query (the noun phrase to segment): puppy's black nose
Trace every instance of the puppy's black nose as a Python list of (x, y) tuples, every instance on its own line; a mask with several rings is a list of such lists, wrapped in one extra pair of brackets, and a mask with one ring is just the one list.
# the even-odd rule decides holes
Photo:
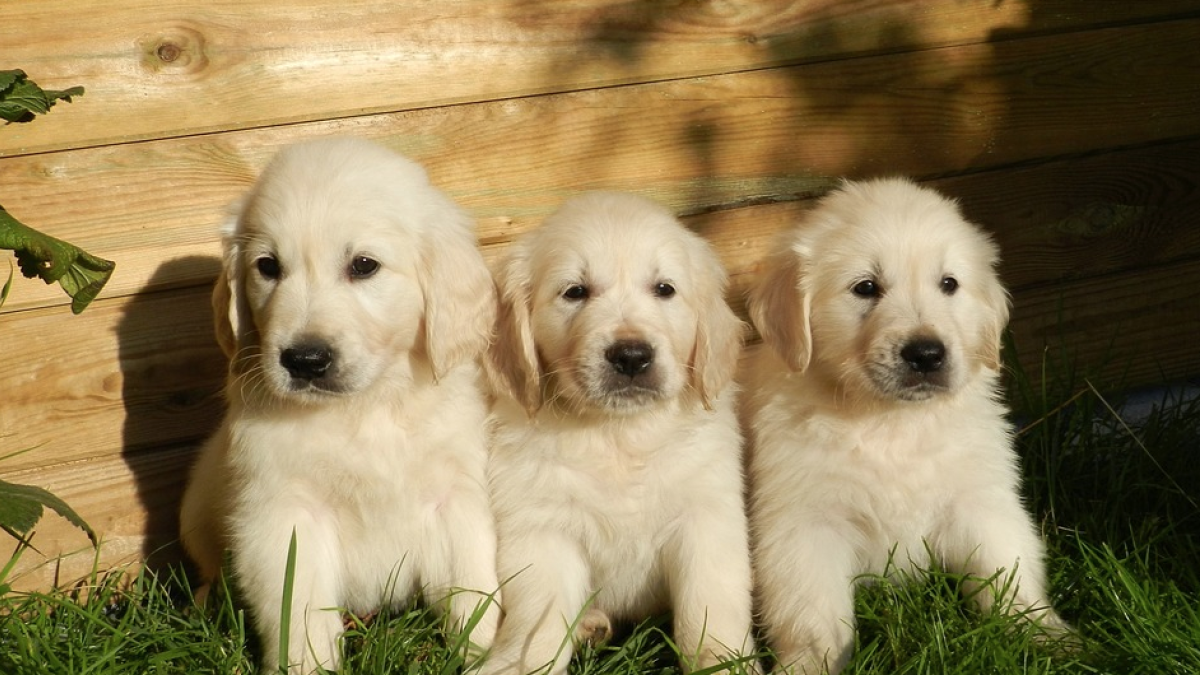
[(650, 345), (642, 341), (626, 340), (621, 340), (614, 343), (605, 350), (605, 358), (612, 366), (616, 372), (626, 376), (633, 377), (646, 371), (653, 362), (654, 350)]
[(943, 365), (945, 357), (945, 346), (940, 340), (932, 339), (916, 339), (906, 344), (900, 351), (900, 355), (913, 370), (920, 373), (928, 373), (940, 370)]
[(302, 343), (282, 351), (280, 355), (280, 363), (294, 379), (312, 380), (322, 378), (333, 363), (333, 355), (331, 349), (323, 343)]

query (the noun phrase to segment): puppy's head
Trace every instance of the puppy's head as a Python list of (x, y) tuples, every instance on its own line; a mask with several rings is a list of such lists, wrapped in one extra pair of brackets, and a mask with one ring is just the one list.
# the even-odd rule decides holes
[(741, 343), (741, 324), (724, 302), (725, 274), (719, 261), (703, 239), (687, 230), (664, 207), (630, 194), (596, 192), (570, 199), (539, 228), (518, 239), (497, 274), (501, 293), (499, 334), (488, 361), (492, 382), (533, 412), (548, 395), (572, 410), (617, 414), (633, 412), (686, 395), (694, 395), (706, 406), (721, 393), (732, 377)]
[(848, 183), (822, 199), (801, 225), (786, 235), (777, 250), (764, 262), (762, 275), (749, 297), (750, 314), (764, 341), (794, 370), (819, 369), (847, 393), (894, 400), (920, 401), (957, 390), (982, 370), (999, 368), (1001, 334), (1009, 316), (1008, 297), (995, 272), (999, 252), (986, 233), (964, 220), (955, 202), (902, 178)]
[(270, 163), (251, 192), (236, 207), (224, 237), (224, 270), (214, 293), (218, 340), (232, 359), (232, 374), (241, 380), (240, 392), (296, 401), (317, 401), (364, 391), (383, 379), (402, 382), (411, 379), (414, 357), (436, 376), (485, 350), (495, 313), (494, 287), (477, 249), (470, 220), (445, 196), (432, 187), (420, 166), (373, 143), (352, 139), (310, 141), (284, 149)]

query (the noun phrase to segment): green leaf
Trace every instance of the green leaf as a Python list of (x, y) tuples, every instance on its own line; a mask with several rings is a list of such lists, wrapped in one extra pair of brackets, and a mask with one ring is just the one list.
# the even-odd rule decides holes
[(5, 92), (18, 81), (26, 78), (26, 74), (22, 70), (16, 69), (14, 70), (0, 70), (0, 98), (2, 98)]
[(43, 505), (35, 499), (28, 499), (16, 494), (19, 490), (9, 488), (19, 488), (25, 486), (17, 486), (0, 480), (0, 522), (6, 529), (10, 529), (22, 535), (28, 533), (41, 518), (43, 511)]
[(0, 206), (0, 248), (14, 250), (23, 275), (28, 278), (39, 277), (47, 284), (58, 282), (67, 294), (73, 298), (72, 311), (77, 314), (83, 311), (97, 295), (110, 278), (115, 266), (113, 262), (94, 256), (70, 244), (39, 232), (19, 222)]
[(45, 489), (35, 486), (14, 484), (0, 479), (0, 525), (21, 535), (27, 534), (39, 520), (43, 512), (43, 507), (50, 508), (71, 523), (85, 532), (93, 544), (97, 543), (96, 535), (86, 522), (62, 500)]
[(30, 122), (38, 114), (45, 114), (60, 100), (70, 102), (73, 96), (81, 96), (84, 92), (83, 87), (77, 86), (62, 90), (44, 90), (34, 82), (28, 79), (25, 73), (20, 70), (0, 71), (0, 118), (10, 123)]
[(10, 261), (10, 271), (6, 282), (0, 290), (0, 308), (5, 303), (11, 290), (12, 283), (14, 276), (14, 271)]
[(47, 98), (52, 101), (58, 101), (71, 102), (73, 96), (82, 96), (85, 92), (84, 87), (80, 86), (76, 86), (63, 90), (45, 90), (44, 93)]

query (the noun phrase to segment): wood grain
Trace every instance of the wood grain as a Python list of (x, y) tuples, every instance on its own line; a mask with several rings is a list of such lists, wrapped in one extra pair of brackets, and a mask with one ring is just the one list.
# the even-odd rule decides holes
[(1078, 373), (1089, 374), (1105, 389), (1116, 390), (1148, 384), (1163, 384), (1200, 373), (1200, 354), (1197, 350), (1195, 336), (1200, 335), (1200, 308), (1193, 290), (1200, 284), (1200, 261), (1194, 259), (1173, 264), (1078, 280), (1014, 293), (1015, 310), (1010, 328), (1024, 366), (1034, 382), (1043, 378), (1043, 355), (1048, 353), (1055, 363), (1072, 365)]
[(1066, 281), (1145, 269), (1159, 265), (1200, 259), (1200, 228), (1195, 227), (1195, 214), (1200, 213), (1200, 141), (1191, 141), (1120, 151), (939, 180), (931, 183), (960, 201), (966, 216), (993, 231), (1002, 250), (1002, 276), (1011, 289), (1044, 288)]
[(1197, 2), (1142, 0), (1136, 3), (1099, 3), (1076, 0), (994, 2), (990, 0), (822, 0), (800, 3), (778, 0), (635, 4), (620, 0), (461, 0), (438, 2), (332, 2), (316, 0), (261, 0), (255, 3), (47, 0), (0, 3), (0, 42), (7, 67), (21, 67), (46, 87), (86, 86), (87, 94), (39, 123), (8, 128), (0, 137), (0, 156), (406, 110), (629, 83), (655, 81), (859, 55), (984, 42), (988, 40), (1163, 18), (1198, 9)]
[(225, 361), (214, 339), (208, 289), (201, 287), (99, 302), (80, 316), (50, 310), (21, 313), (4, 320), (3, 341), (10, 354), (20, 354), (0, 377), (4, 403), (0, 408), (0, 435), (9, 451), (32, 446), (38, 450), (5, 460), (0, 471), (21, 471), (35, 466), (68, 463), (100, 456), (117, 456), (157, 446), (199, 438), (213, 429), (221, 409), (219, 394), (225, 371)]
[[(480, 218), (483, 242), (498, 243), (533, 225), (567, 195), (588, 188), (634, 189), (686, 213), (731, 208), (746, 203), (795, 200), (827, 188), (834, 176), (903, 173), (925, 176), (947, 175), (1054, 157), (1195, 136), (1200, 130), (1200, 51), (1191, 48), (1200, 21), (1180, 21), (1006, 42), (591, 91), (5, 159), (0, 160), (7, 209), (19, 218), (119, 263), (103, 298), (204, 281), (200, 270), (179, 266), (175, 276), (153, 276), (164, 262), (184, 257), (216, 255), (216, 230), (225, 205), (245, 189), (276, 147), (300, 139), (333, 134), (353, 134), (377, 139), (426, 163), (434, 179)], [(4, 311), (66, 304), (58, 290), (25, 283), (17, 287)]]

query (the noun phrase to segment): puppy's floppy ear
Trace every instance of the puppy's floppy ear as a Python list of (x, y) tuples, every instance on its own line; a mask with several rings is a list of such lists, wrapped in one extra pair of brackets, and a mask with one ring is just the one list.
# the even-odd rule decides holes
[(802, 288), (800, 275), (804, 264), (802, 250), (799, 244), (791, 244), (789, 239), (789, 244), (782, 246), (760, 263), (760, 275), (748, 296), (748, 307), (751, 320), (765, 343), (794, 371), (803, 372), (811, 362), (812, 350), (812, 337), (810, 320), (811, 298)]
[(978, 352), (981, 363), (987, 368), (994, 370), (999, 369), (1001, 364), (1002, 338), (1003, 332), (1009, 321), (1011, 302), (1010, 296), (1000, 281), (995, 268), (998, 255), (992, 259), (986, 274), (982, 279), (981, 300), (985, 309)]
[(248, 198), (243, 197), (229, 207), (226, 221), (221, 228), (222, 252), (222, 268), (215, 282), (212, 298), (215, 334), (219, 346), (232, 363), (236, 362), (235, 357), (250, 327), (251, 320), (242, 287), (243, 277), (241, 254), (241, 219)]
[(485, 363), (487, 375), (493, 388), (514, 398), (532, 415), (542, 406), (541, 369), (534, 342), (531, 323), (532, 287), (531, 271), (527, 253), (518, 242), (498, 269), (499, 303), (496, 338), (491, 345)]
[(712, 403), (732, 380), (737, 368), (743, 340), (743, 324), (725, 302), (726, 274), (716, 255), (706, 250), (706, 259), (701, 265), (697, 290), (699, 297), (697, 333), (692, 361), (692, 385), (699, 394), (705, 407), (711, 409)]
[(483, 354), (489, 343), (496, 312), (496, 296), (494, 286), (486, 265), (477, 247), (472, 220), (449, 200), (440, 195), (426, 228), (422, 245), (422, 288), (425, 302), (424, 333), (425, 350), (431, 364), (435, 379), (441, 378), (451, 369)]

